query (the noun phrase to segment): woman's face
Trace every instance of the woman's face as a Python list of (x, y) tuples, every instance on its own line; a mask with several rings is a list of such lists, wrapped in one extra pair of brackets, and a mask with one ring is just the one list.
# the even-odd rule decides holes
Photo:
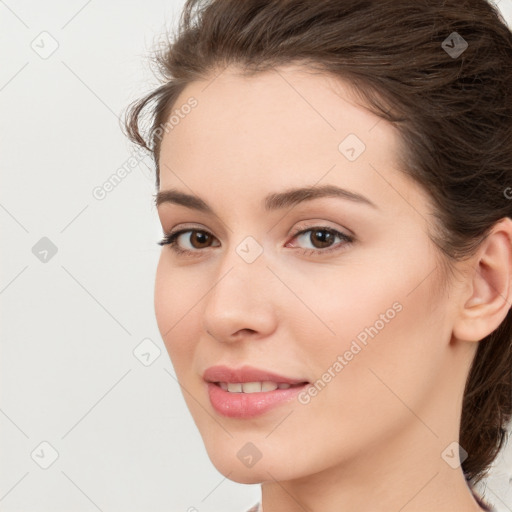
[[(162, 141), (160, 160), (160, 200), (157, 211), (165, 234), (183, 230), (172, 245), (163, 245), (156, 276), (155, 303), (157, 322), (188, 406), (214, 465), (232, 480), (248, 483), (296, 478), (365, 457), (377, 457), (385, 445), (397, 448), (402, 439), (419, 445), (441, 450), (448, 444), (442, 435), (448, 415), (457, 424), (456, 407), (443, 401), (460, 399), (463, 390), (454, 385), (467, 369), (455, 369), (450, 346), (453, 308), (440, 290), (441, 269), (427, 231), (431, 219), (428, 199), (422, 190), (397, 170), (398, 136), (393, 127), (354, 103), (345, 84), (289, 67), (245, 79), (228, 68), (213, 81), (192, 83), (182, 92), (172, 112), (178, 111)], [(320, 190), (334, 186), (351, 194), (288, 194), (294, 189)], [(234, 371), (206, 373), (214, 366), (224, 366)], [(266, 382), (261, 392), (258, 384), (239, 386), (241, 382)], [(238, 372), (247, 366), (262, 372)], [(218, 382), (231, 382), (228, 390)], [(171, 190), (182, 195), (165, 194)]]

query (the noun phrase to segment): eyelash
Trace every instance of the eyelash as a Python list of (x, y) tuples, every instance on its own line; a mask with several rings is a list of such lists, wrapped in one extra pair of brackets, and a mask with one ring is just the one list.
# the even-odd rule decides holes
[[(335, 251), (342, 250), (349, 245), (353, 243), (355, 239), (351, 236), (329, 227), (325, 226), (313, 226), (306, 229), (299, 229), (293, 234), (292, 239), (311, 231), (325, 231), (341, 239), (345, 243), (340, 243), (334, 246), (323, 249), (303, 249), (299, 250), (302, 255), (324, 255)], [(176, 254), (189, 257), (201, 256), (202, 249), (188, 250), (180, 248), (177, 242), (177, 238), (182, 234), (190, 232), (197, 232), (204, 233), (211, 235), (208, 231), (200, 229), (189, 228), (175, 231), (165, 235), (157, 244), (163, 246), (168, 245)]]

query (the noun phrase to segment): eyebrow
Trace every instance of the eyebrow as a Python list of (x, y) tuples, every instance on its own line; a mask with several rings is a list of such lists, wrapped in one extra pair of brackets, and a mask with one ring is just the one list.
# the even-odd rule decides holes
[[(269, 194), (264, 199), (263, 206), (265, 211), (272, 211), (294, 206), (303, 202), (325, 197), (335, 197), (370, 206), (373, 208), (378, 209), (377, 205), (363, 195), (332, 185), (317, 186), (288, 189), (282, 192)], [(174, 189), (170, 189), (157, 192), (155, 199), (155, 203), (157, 207), (165, 203), (171, 203), (179, 205), (206, 213), (214, 214), (213, 210), (204, 200), (197, 196), (184, 193)]]

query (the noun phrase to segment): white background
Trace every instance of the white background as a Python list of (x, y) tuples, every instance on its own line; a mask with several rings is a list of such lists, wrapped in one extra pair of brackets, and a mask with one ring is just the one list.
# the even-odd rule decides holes
[[(70, 0), (28, 1), (0, 0), (0, 139), (1, 157), (0, 222), (2, 237), (0, 276), (1, 330), (0, 479), (0, 510), (7, 512), (129, 511), (243, 512), (260, 499), (259, 485), (245, 486), (226, 480), (212, 465), (186, 407), (156, 325), (153, 308), (153, 285), (161, 232), (153, 203), (154, 181), (150, 160), (141, 160), (102, 201), (93, 196), (94, 187), (102, 186), (131, 157), (133, 149), (120, 131), (118, 117), (129, 102), (156, 86), (148, 64), (149, 52), (166, 26), (175, 26), (184, 0), (132, 0), (128, 1)], [(512, 486), (508, 483), (512, 467), (512, 441), (487, 483), (486, 497), (501, 511), (512, 511)], [(512, 0), (501, 0), (499, 7), (512, 25)], [(137, 358), (133, 351), (146, 339), (139, 352), (151, 354)], [(48, 238), (58, 252), (49, 252), (43, 237)]]

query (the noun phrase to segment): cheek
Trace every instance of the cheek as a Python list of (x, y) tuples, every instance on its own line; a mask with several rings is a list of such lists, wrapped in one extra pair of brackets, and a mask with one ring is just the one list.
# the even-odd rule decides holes
[[(373, 416), (376, 421), (387, 416), (398, 421), (407, 417), (408, 411), (401, 401), (417, 407), (434, 386), (441, 370), (446, 338), (449, 334), (448, 325), (443, 314), (443, 305), (435, 298), (434, 279), (440, 279), (436, 271), (424, 282), (418, 270), (419, 260), (412, 259), (390, 273), (380, 266), (351, 266), (351, 271), (338, 283), (318, 280), (306, 291), (316, 306), (315, 311), (334, 334), (316, 321), (314, 330), (311, 320), (307, 331), (300, 336), (307, 347), (312, 373), (317, 380), (319, 392), (310, 402), (316, 401), (320, 415), (337, 417), (349, 408), (354, 414), (354, 429), (363, 417)], [(323, 335), (318, 335), (319, 324)], [(350, 425), (351, 419), (345, 419)]]
[(201, 321), (195, 310), (200, 300), (201, 296), (197, 289), (184, 272), (171, 265), (168, 257), (163, 250), (158, 263), (155, 279), (154, 302), (155, 316), (160, 333), (173, 364), (178, 372), (185, 359), (189, 360), (192, 356), (195, 347), (194, 341), (200, 338), (199, 334)]
[(320, 268), (303, 283), (303, 293), (316, 317), (308, 313), (311, 328), (320, 329), (325, 343), (316, 345), (316, 349), (324, 353), (350, 349), (351, 342), (355, 340), (363, 347), (386, 344), (386, 348), (398, 352), (404, 350), (404, 358), (408, 349), (416, 344), (422, 344), (426, 337), (433, 338), (437, 328), (440, 332), (446, 327), (443, 323), (443, 307), (435, 286), (441, 277), (434, 261), (430, 246), (422, 239), (409, 246), (405, 244), (387, 247), (381, 250), (366, 251), (371, 258), (358, 254), (358, 258), (348, 258), (343, 267), (324, 269)]

